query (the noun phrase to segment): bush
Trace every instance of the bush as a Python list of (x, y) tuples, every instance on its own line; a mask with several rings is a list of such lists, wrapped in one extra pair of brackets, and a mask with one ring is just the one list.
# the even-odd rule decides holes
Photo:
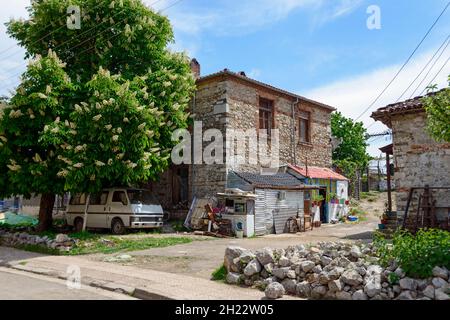
[(225, 281), (227, 275), (227, 271), (224, 265), (222, 265), (222, 266), (216, 269), (212, 274), (212, 280), (217, 281)]
[(374, 243), (381, 263), (387, 267), (392, 261), (396, 261), (399, 265), (406, 273), (410, 277), (426, 278), (432, 276), (432, 269), (437, 266), (450, 268), (450, 232), (441, 230), (431, 229), (427, 230), (421, 230), (415, 235), (403, 230), (398, 230), (394, 235), (391, 244), (382, 235), (376, 235)]

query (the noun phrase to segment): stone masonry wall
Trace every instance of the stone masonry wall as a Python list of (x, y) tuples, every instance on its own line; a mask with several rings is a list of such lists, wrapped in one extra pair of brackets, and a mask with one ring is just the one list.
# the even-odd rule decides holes
[[(397, 208), (399, 216), (404, 214), (410, 187), (423, 187), (428, 184), (431, 187), (441, 187), (445, 186), (450, 187), (450, 143), (443, 144), (435, 142), (426, 132), (425, 128), (426, 124), (426, 113), (417, 113), (406, 115), (397, 115), (392, 117), (393, 138), (394, 146), (395, 172), (394, 178), (397, 189)], [(432, 194), (437, 201), (437, 206), (446, 207), (450, 207), (450, 191), (436, 191)], [(414, 214), (417, 210), (417, 197), (415, 197), (410, 209), (410, 213)], [(437, 214), (443, 218), (447, 215), (447, 210), (441, 208)]]
[[(230, 138), (228, 129), (241, 130), (257, 129), (259, 125), (259, 98), (263, 97), (274, 101), (275, 113), (275, 128), (280, 129), (280, 165), (297, 162), (298, 165), (304, 165), (307, 157), (309, 166), (331, 167), (331, 149), (330, 138), (331, 134), (330, 117), (330, 111), (301, 101), (300, 106), (302, 110), (311, 112), (312, 121), (311, 130), (311, 136), (312, 140), (310, 144), (301, 144), (298, 140), (298, 130), (297, 119), (295, 126), (295, 142), (297, 161), (295, 161), (292, 149), (292, 105), (294, 101), (272, 91), (260, 89), (247, 83), (225, 78), (215, 78), (198, 83), (195, 100), (195, 108), (191, 111), (194, 121), (202, 121), (202, 129), (198, 134), (204, 134), (207, 129), (218, 129), (224, 137)], [(193, 169), (189, 164), (189, 199), (192, 199), (192, 195), (199, 197), (211, 196), (226, 189), (227, 175), (230, 170), (260, 172), (260, 165), (236, 164), (231, 162), (226, 157), (226, 144), (224, 140), (224, 156), (223, 163), (215, 164), (195, 164)], [(160, 181), (149, 184), (153, 190), (158, 190), (159, 197), (164, 204), (165, 208), (170, 208), (172, 199), (172, 174), (165, 173), (161, 175)], [(202, 149), (195, 149), (194, 153), (198, 155), (204, 151), (206, 146), (210, 145), (211, 141), (204, 141)]]
[[(331, 112), (321, 107), (315, 106), (308, 102), (300, 101), (295, 111), (301, 110), (310, 112), (311, 116), (311, 143), (302, 143), (299, 141), (298, 120), (297, 116), (294, 123), (295, 135), (295, 140), (294, 144), (296, 151), (296, 159), (294, 158), (293, 145), (293, 134), (292, 105), (296, 102), (293, 100), (267, 90), (235, 81), (229, 81), (228, 88), (228, 103), (230, 108), (229, 127), (231, 128), (245, 130), (258, 128), (259, 124), (259, 99), (264, 98), (274, 101), (275, 115), (274, 124), (275, 128), (279, 130), (279, 137), (280, 147), (279, 151), (280, 161), (280, 165), (290, 164), (305, 165), (307, 160), (309, 166), (331, 167), (332, 163), (332, 152), (330, 140), (331, 136)], [(259, 172), (259, 165), (236, 165), (230, 164), (227, 168), (235, 170), (247, 170)]]

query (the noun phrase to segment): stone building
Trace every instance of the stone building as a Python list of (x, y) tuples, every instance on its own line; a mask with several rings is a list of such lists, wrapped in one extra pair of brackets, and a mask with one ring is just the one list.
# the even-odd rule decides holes
[[(441, 188), (450, 186), (450, 143), (438, 143), (429, 136), (426, 130), (427, 116), (422, 104), (422, 96), (416, 98), (386, 106), (373, 113), (371, 117), (376, 120), (382, 122), (392, 130), (393, 138), (393, 144), (382, 149), (388, 154), (392, 154), (394, 159), (394, 178), (396, 189), (397, 213), (399, 217), (403, 217), (411, 188), (422, 188), (426, 186)], [(447, 219), (450, 211), (450, 190), (431, 190), (433, 197), (436, 201), (436, 213), (441, 220)], [(418, 209), (418, 197), (422, 191), (418, 189), (409, 205), (409, 214), (414, 215)]]
[[(180, 203), (186, 206), (194, 196), (200, 197), (211, 196), (218, 192), (223, 192), (227, 187), (228, 176), (231, 171), (261, 173), (263, 166), (260, 161), (256, 163), (230, 161), (230, 150), (234, 150), (236, 142), (231, 138), (232, 134), (239, 136), (248, 130), (263, 129), (268, 130), (279, 129), (279, 166), (290, 164), (332, 168), (331, 126), (331, 114), (336, 108), (321, 103), (249, 78), (244, 72), (233, 73), (227, 69), (207, 76), (200, 77), (200, 65), (193, 59), (191, 66), (197, 78), (197, 90), (191, 104), (191, 113), (194, 121), (201, 122), (201, 130), (197, 124), (192, 135), (198, 138), (208, 129), (214, 129), (222, 134), (224, 139), (223, 148), (225, 156), (219, 163), (207, 164), (199, 157), (207, 145), (211, 144), (211, 137), (204, 137), (202, 146), (198, 143), (192, 146), (192, 154), (197, 157), (197, 164), (175, 165), (161, 175), (160, 181), (150, 184), (150, 188), (157, 194), (164, 207), (168, 209), (175, 207)], [(247, 144), (246, 157), (252, 152), (252, 145)], [(225, 141), (231, 141), (235, 142), (232, 148)], [(269, 138), (268, 149), (272, 146)]]

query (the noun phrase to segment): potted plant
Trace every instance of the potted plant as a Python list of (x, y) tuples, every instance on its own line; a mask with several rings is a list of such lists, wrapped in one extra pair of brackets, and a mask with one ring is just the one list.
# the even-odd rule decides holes
[(333, 204), (338, 204), (339, 202), (338, 197), (336, 193), (331, 193), (330, 196), (330, 202)]
[(383, 214), (379, 216), (380, 220), (379, 229), (385, 229), (385, 225), (387, 224), (387, 217), (386, 213), (383, 213)]
[(312, 200), (313, 200), (313, 204), (318, 206), (320, 207), (324, 198), (322, 195), (315, 195)]

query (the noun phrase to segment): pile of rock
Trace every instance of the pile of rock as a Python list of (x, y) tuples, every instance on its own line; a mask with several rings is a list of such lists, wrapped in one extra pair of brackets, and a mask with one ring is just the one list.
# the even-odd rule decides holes
[(285, 293), (311, 299), (366, 300), (450, 300), (450, 292), (449, 271), (445, 268), (437, 267), (433, 268), (433, 277), (426, 279), (414, 279), (407, 277), (401, 268), (394, 262), (388, 268), (384, 268), (379, 265), (372, 244), (352, 244), (341, 242), (323, 242), (313, 246), (292, 246), (286, 249), (275, 249), (265, 248), (254, 252), (238, 247), (230, 247), (226, 248), (224, 263), (228, 272), (226, 280), (229, 284), (235, 284), (258, 288), (264, 290), (267, 297), (271, 299), (281, 298)]
[(14, 247), (18, 247), (26, 245), (36, 245), (52, 249), (56, 249), (62, 251), (70, 251), (77, 242), (77, 240), (71, 238), (64, 234), (58, 234), (53, 240), (47, 236), (34, 235), (23, 232), (17, 232), (15, 233), (0, 229), (0, 244), (7, 246)]

